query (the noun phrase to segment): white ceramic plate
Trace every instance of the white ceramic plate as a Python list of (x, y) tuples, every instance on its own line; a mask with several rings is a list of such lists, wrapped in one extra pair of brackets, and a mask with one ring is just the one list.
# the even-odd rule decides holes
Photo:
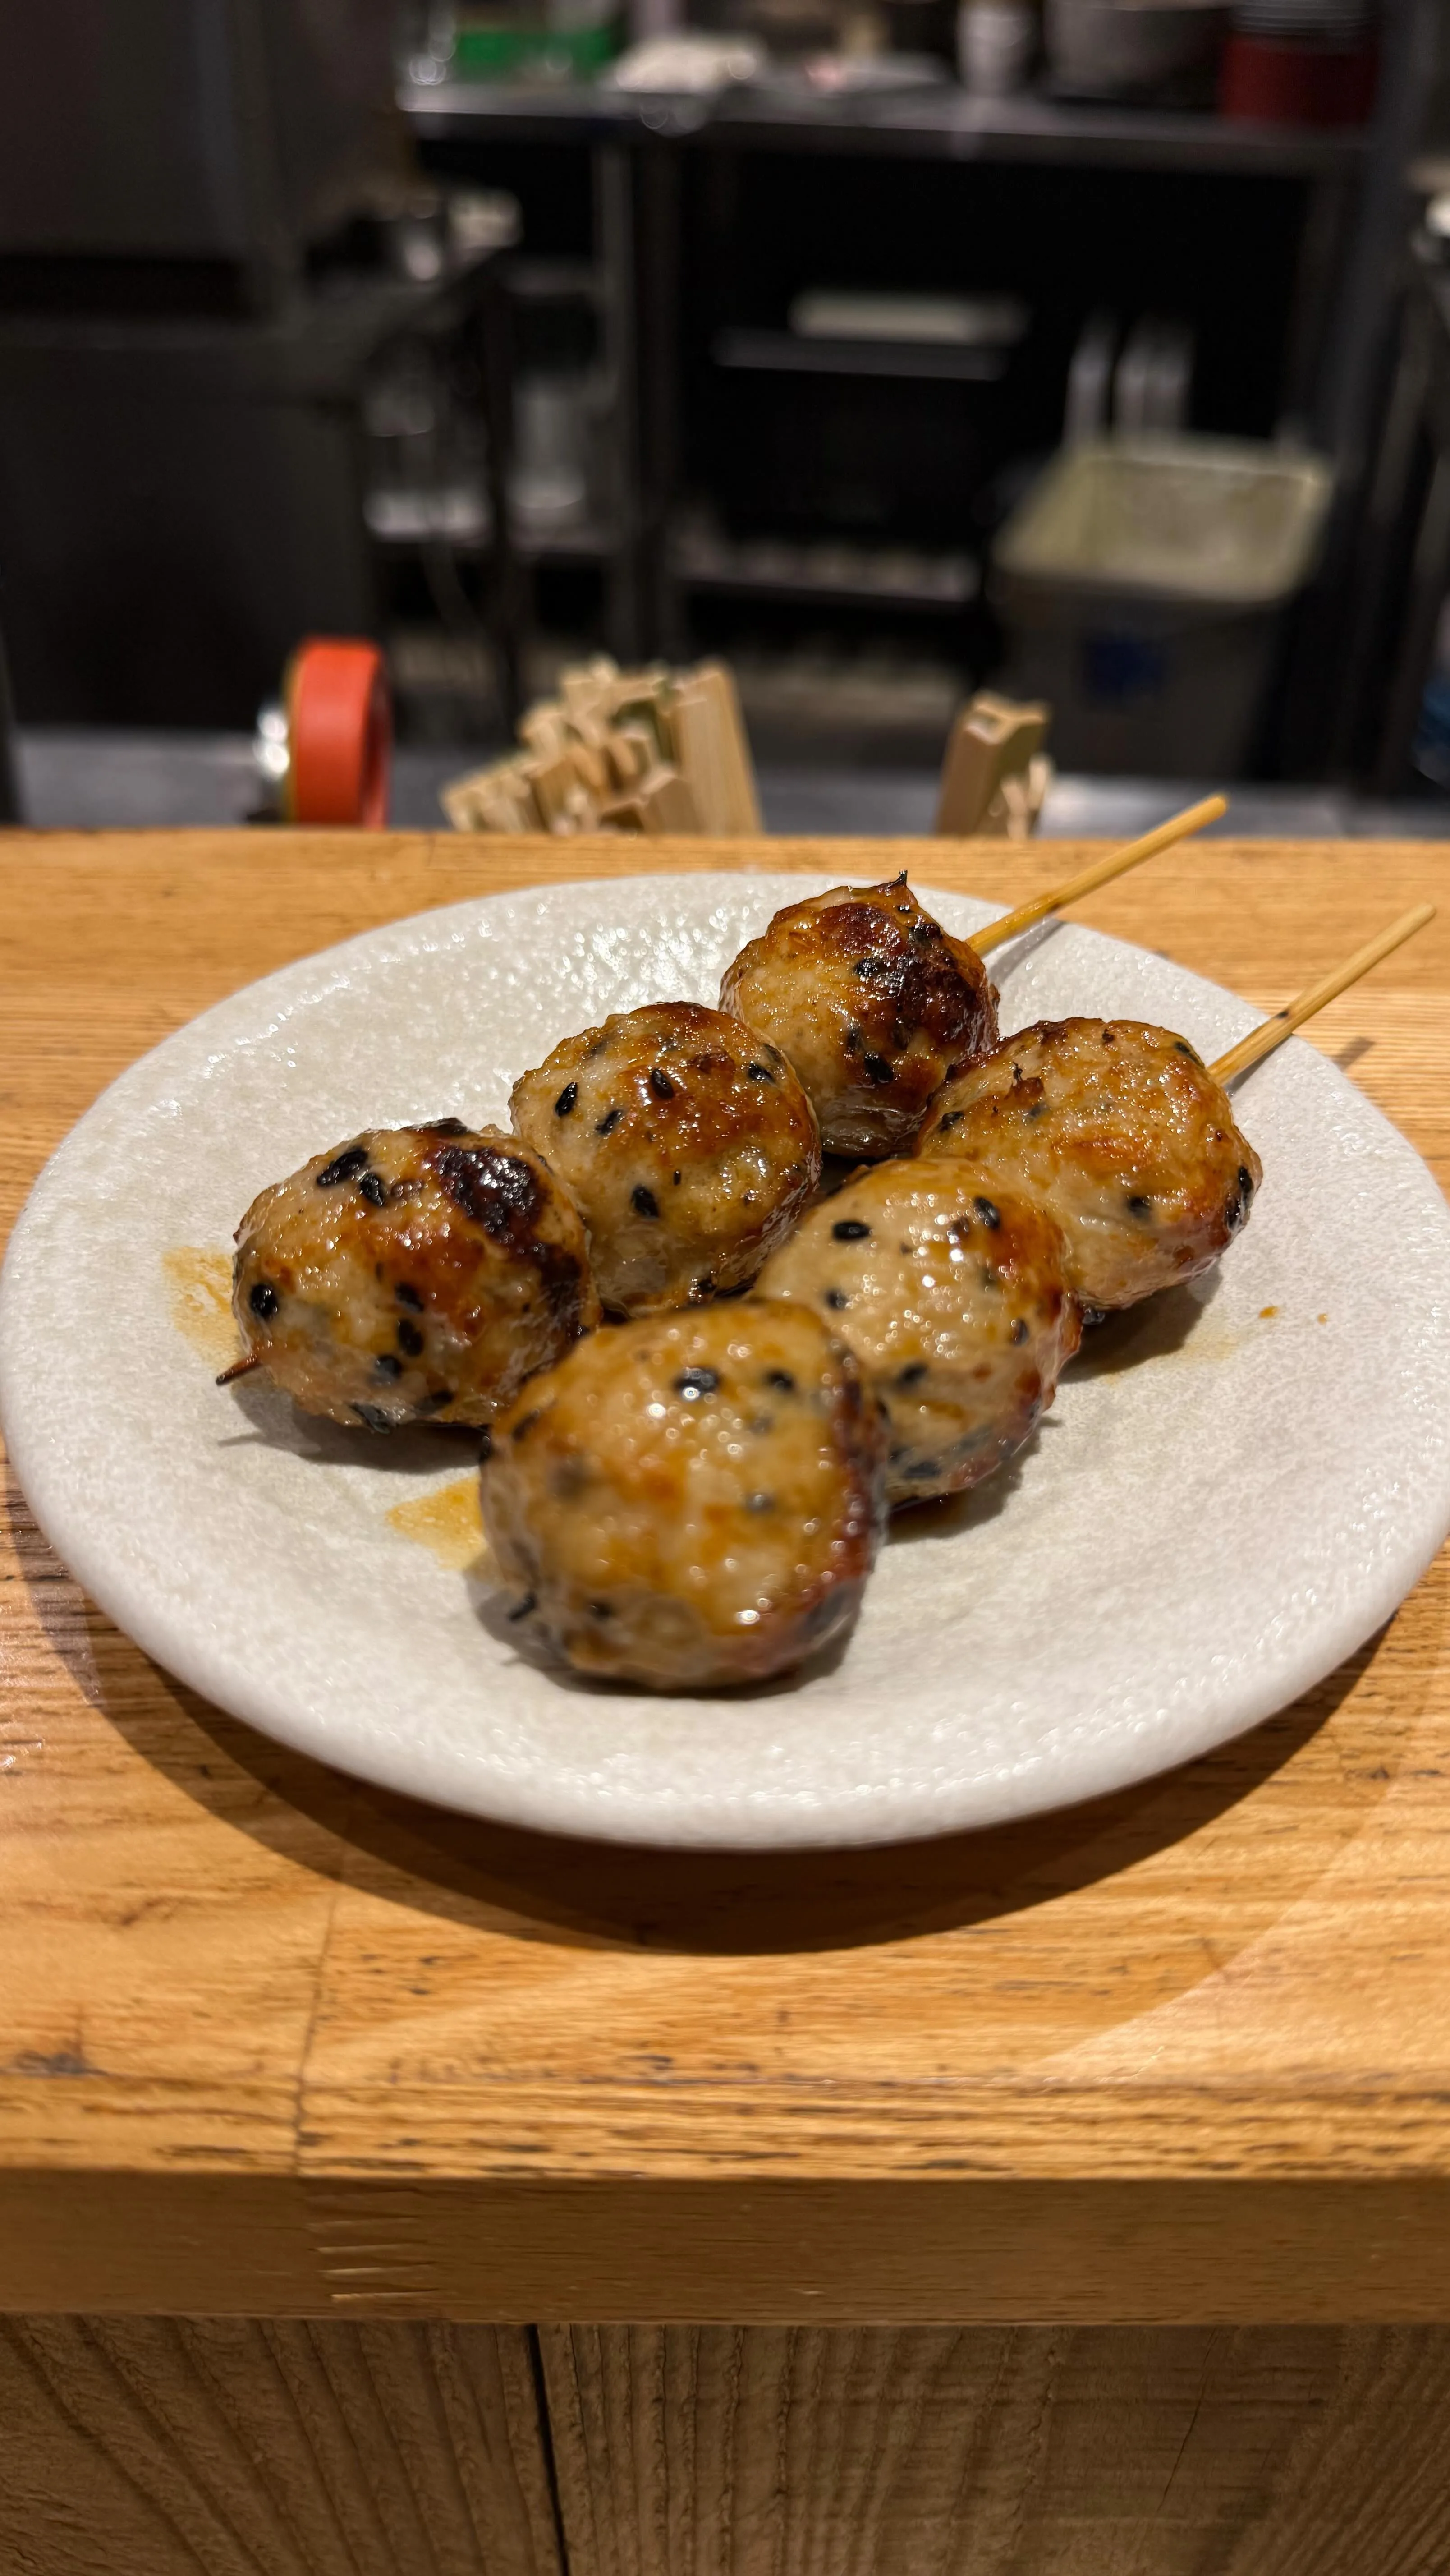
[[(1361, 1644), (1414, 1584), (1450, 1526), (1450, 1211), (1421, 1159), (1331, 1064), (1296, 1040), (1245, 1082), (1238, 1107), (1266, 1172), (1251, 1224), (1213, 1277), (1109, 1325), (1020, 1460), (971, 1499), (895, 1527), (848, 1648), (834, 1664), (750, 1695), (662, 1698), (557, 1679), (522, 1661), (486, 1579), (437, 1560), (467, 1520), (469, 1453), (446, 1435), (356, 1436), (306, 1422), (270, 1390), (218, 1390), (195, 1322), (239, 1216), (259, 1187), (360, 1127), (449, 1114), (501, 1119), (512, 1077), (573, 1028), (655, 996), (715, 997), (722, 965), (780, 904), (814, 890), (814, 880), (713, 875), (612, 879), (480, 900), (375, 931), (239, 992), (121, 1076), (50, 1161), (20, 1221), (0, 1284), (0, 1414), (22, 1484), (55, 1546), (102, 1608), (184, 1681), (274, 1736), (371, 1779), (457, 1808), (555, 1830), (663, 1843), (738, 1846), (892, 1840), (994, 1821), (1101, 1793), (1196, 1755), (1282, 1706)], [(1247, 1005), (1147, 952), (1062, 924), (997, 957), (1005, 1027), (1080, 1010), (1145, 1018), (1179, 1029), (1211, 1056), (1254, 1022)], [(921, 888), (952, 931), (970, 931), (991, 908)]]

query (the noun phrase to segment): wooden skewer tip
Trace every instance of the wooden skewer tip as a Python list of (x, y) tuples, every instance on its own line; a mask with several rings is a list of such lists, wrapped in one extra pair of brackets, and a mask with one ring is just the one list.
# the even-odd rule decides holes
[(1148, 833), (1114, 851), (1040, 897), (1035, 897), (973, 935), (971, 943), (982, 956), (1083, 896), (1108, 883), (1206, 827), (1228, 811), (1228, 800), (1223, 794), (1215, 794), (1173, 816)]
[(253, 1352), (242, 1356), (217, 1376), (215, 1383), (220, 1387), (226, 1386), (251, 1373), (263, 1364), (263, 1355), (259, 1352)]
[(1413, 908), (1284, 1008), (1265, 1019), (1208, 1069), (1222, 1087), (1260, 1062), (1340, 994), (1349, 989), (1435, 917), (1436, 907), (1428, 902)]

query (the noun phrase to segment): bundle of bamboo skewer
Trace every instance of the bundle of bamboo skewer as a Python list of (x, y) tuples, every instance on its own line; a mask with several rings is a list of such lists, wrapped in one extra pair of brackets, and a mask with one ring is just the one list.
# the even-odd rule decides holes
[(458, 830), (496, 832), (754, 835), (762, 830), (754, 776), (733, 678), (725, 665), (709, 663), (673, 673), (663, 665), (628, 672), (604, 656), (562, 673), (558, 697), (534, 705), (518, 725), (520, 749), (504, 760), (453, 781), (441, 794), (450, 821)]

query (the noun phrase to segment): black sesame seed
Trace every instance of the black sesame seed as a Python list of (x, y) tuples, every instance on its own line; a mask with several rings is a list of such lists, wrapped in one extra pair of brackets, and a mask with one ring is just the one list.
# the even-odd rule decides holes
[(870, 1226), (863, 1221), (854, 1219), (844, 1219), (835, 1223), (832, 1228), (832, 1235), (835, 1240), (843, 1242), (858, 1241), (868, 1238), (871, 1232)]
[(793, 1394), (797, 1391), (795, 1378), (787, 1371), (780, 1369), (771, 1369), (765, 1373), (763, 1383), (782, 1394)]
[[(438, 1412), (450, 1405), (455, 1400), (455, 1391), (445, 1388), (428, 1392), (419, 1399), (415, 1409), (420, 1414)], [(491, 1434), (484, 1435), (491, 1446)], [(483, 1454), (488, 1454), (486, 1449)]]
[(596, 1133), (602, 1137), (610, 1135), (624, 1116), (623, 1107), (615, 1107), (608, 1111), (604, 1117), (596, 1123)]
[(1010, 1338), (1014, 1345), (1020, 1346), (1026, 1342), (1029, 1336), (1029, 1330), (1026, 1320), (1019, 1317), (1012, 1325)]
[(510, 1623), (516, 1623), (528, 1617), (536, 1607), (536, 1595), (530, 1592), (506, 1614)]
[(248, 1300), (250, 1311), (263, 1320), (270, 1320), (279, 1311), (280, 1299), (276, 1288), (267, 1280), (258, 1280), (251, 1289)]
[(667, 1074), (660, 1067), (653, 1067), (648, 1076), (649, 1087), (654, 1096), (662, 1102), (674, 1099), (676, 1087)]
[(1127, 1196), (1126, 1205), (1129, 1212), (1135, 1216), (1142, 1217), (1150, 1213), (1152, 1204), (1150, 1194), (1134, 1193)]
[(424, 1349), (424, 1337), (418, 1326), (404, 1319), (397, 1326), (397, 1338), (400, 1348), (411, 1357), (420, 1356)]
[(533, 1409), (522, 1418), (512, 1427), (511, 1438), (516, 1442), (522, 1441), (532, 1427), (540, 1418), (540, 1409)]
[(561, 1118), (571, 1114), (576, 1105), (578, 1096), (578, 1081), (570, 1081), (561, 1091), (554, 1102), (554, 1115)]
[(451, 1137), (466, 1135), (470, 1132), (466, 1122), (454, 1115), (433, 1121), (416, 1123), (414, 1132)]
[(1105, 1028), (1102, 1033), (1102, 1042), (1106, 1047), (1116, 1043), (1116, 1031), (1111, 1028)]
[(402, 1375), (402, 1363), (393, 1353), (384, 1353), (376, 1356), (374, 1363), (375, 1372), (386, 1379), (395, 1380)]
[(934, 1477), (938, 1472), (937, 1462), (929, 1459), (916, 1461), (899, 1471), (903, 1481), (925, 1481)]
[(354, 1401), (350, 1408), (367, 1428), (376, 1433), (388, 1433), (394, 1428), (390, 1418), (380, 1407), (364, 1402)]
[(955, 1110), (943, 1114), (939, 1121), (939, 1132), (946, 1132), (952, 1127), (961, 1122), (965, 1115), (965, 1111)]
[(364, 1173), (358, 1183), (359, 1194), (375, 1206), (380, 1207), (387, 1203), (388, 1187), (381, 1174), (371, 1170)]
[(631, 1194), (631, 1203), (635, 1211), (640, 1217), (648, 1219), (657, 1219), (659, 1215), (658, 1203), (652, 1191), (642, 1183), (634, 1187)]
[(1001, 1224), (1000, 1212), (993, 1202), (983, 1196), (976, 1196), (973, 1202), (974, 1210), (989, 1230), (997, 1230)]
[(824, 1292), (824, 1304), (833, 1311), (842, 1311), (848, 1306), (848, 1299), (846, 1294), (838, 1289), (832, 1288)]
[(589, 1614), (596, 1620), (603, 1621), (611, 1618), (614, 1614), (613, 1606), (608, 1600), (596, 1599), (588, 1603)]
[(675, 1390), (689, 1401), (695, 1401), (700, 1397), (714, 1393), (719, 1387), (719, 1377), (717, 1372), (707, 1367), (690, 1367), (681, 1372), (673, 1382)]
[(910, 939), (919, 946), (925, 946), (941, 936), (940, 925), (933, 920), (926, 919), (915, 924), (909, 934)]
[[(485, 1425), (481, 1428), (480, 1435), (479, 1460), (480, 1464), (486, 1463), (493, 1454), (493, 1435), (491, 1426)], [(429, 1403), (437, 1400), (430, 1398)]]
[(746, 1067), (747, 1078), (772, 1084), (775, 1080), (775, 1074), (772, 1068), (754, 1059)]
[(928, 1364), (920, 1361), (905, 1366), (897, 1373), (896, 1384), (902, 1388), (909, 1387), (920, 1382), (928, 1374)]
[(366, 1145), (358, 1144), (339, 1153), (316, 1177), (315, 1187), (325, 1189), (337, 1186), (357, 1176), (368, 1165), (369, 1155)]
[(770, 1493), (759, 1491), (746, 1496), (743, 1508), (751, 1514), (760, 1514), (771, 1511), (775, 1505), (775, 1498)]
[(715, 1294), (715, 1284), (711, 1274), (705, 1273), (692, 1280), (689, 1294), (692, 1301), (703, 1302)]
[(672, 1185), (676, 1187), (681, 1186), (682, 1174), (680, 1170), (675, 1170), (672, 1175)]
[(399, 1282), (395, 1288), (395, 1295), (398, 1302), (417, 1312), (425, 1312), (425, 1300), (419, 1291), (408, 1282)]
[(870, 1081), (877, 1085), (891, 1084), (895, 1078), (894, 1068), (883, 1056), (872, 1054), (863, 1058), (863, 1069)]

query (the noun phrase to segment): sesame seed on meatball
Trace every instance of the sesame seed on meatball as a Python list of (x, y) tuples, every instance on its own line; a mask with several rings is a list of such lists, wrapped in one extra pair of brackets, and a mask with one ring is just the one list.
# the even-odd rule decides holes
[(813, 1209), (760, 1276), (758, 1294), (788, 1298), (830, 1313), (832, 1327), (852, 1351), (889, 1422), (888, 1500), (901, 1506), (964, 1490), (989, 1475), (1027, 1441), (1080, 1340), (1080, 1313), (1065, 1284), (1066, 1247), (1052, 1217), (954, 1158), (880, 1164)]
[(842, 886), (781, 910), (726, 970), (720, 1005), (779, 1048), (793, 1065), (814, 1105), (826, 1152), (873, 1160), (909, 1150), (928, 1101), (951, 1067), (976, 1059), (997, 1044), (996, 997), (984, 963), (969, 943), (951, 937), (915, 897), (903, 879), (870, 887)]
[(820, 1179), (820, 1142), (810, 1101), (780, 1052), (719, 1011), (675, 1001), (619, 1014), (566, 1040), (514, 1086), (510, 1109), (515, 1130), (557, 1170), (585, 1218), (599, 1293), (616, 1314), (645, 1314), (699, 1302), (746, 1285), (807, 1202)]
[(600, 1317), (582, 1220), (545, 1163), (506, 1133), (447, 1120), (428, 1126), (366, 1132), (259, 1194), (238, 1228), (232, 1305), (248, 1351), (304, 1411), (379, 1431), (422, 1422), (481, 1425), (510, 1400), (529, 1373), (556, 1359)]
[(1244, 1223), (1263, 1174), (1259, 1158), (1237, 1128), (1229, 1100), (1188, 1042), (1170, 1031), (1135, 1021), (1076, 1018), (1035, 1023), (944, 1084), (922, 1125), (920, 1154), (960, 1156), (1050, 1210), (1066, 1236), (1069, 1282), (1084, 1306), (1110, 1311), (1197, 1276), (1217, 1259)]
[(754, 1682), (789, 1670), (852, 1624), (875, 1555), (883, 1516), (884, 1424), (849, 1353), (807, 1308), (752, 1298), (603, 1329), (530, 1384), (497, 1426), (481, 1472), (483, 1524), (502, 1575), (521, 1595), (515, 1614), (579, 1670), (662, 1690)]

